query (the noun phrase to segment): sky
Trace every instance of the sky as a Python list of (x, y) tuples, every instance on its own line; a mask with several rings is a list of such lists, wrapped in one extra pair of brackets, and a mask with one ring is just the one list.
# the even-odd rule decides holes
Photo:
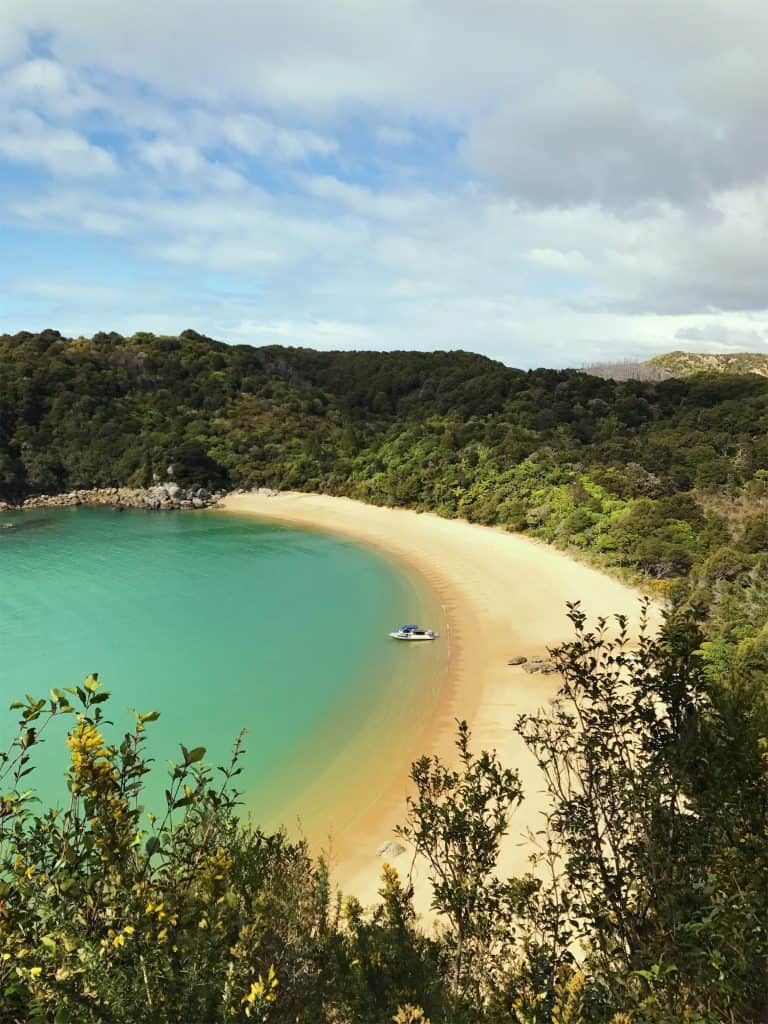
[(644, 358), (665, 351), (768, 351), (768, 7), (765, 0), (282, 0), (0, 0), (0, 332), (56, 328), (73, 337), (103, 331), (175, 333), (187, 328), (233, 343), (304, 345), (322, 349), (466, 349), (518, 366), (580, 366), (596, 361)]

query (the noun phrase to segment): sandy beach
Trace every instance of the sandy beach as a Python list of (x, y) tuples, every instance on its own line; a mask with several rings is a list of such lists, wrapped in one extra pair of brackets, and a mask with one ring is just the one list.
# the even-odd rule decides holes
[[(421, 753), (437, 753), (451, 760), (456, 718), (466, 718), (471, 725), (474, 750), (495, 748), (506, 766), (519, 770), (527, 798), (511, 820), (500, 869), (511, 875), (526, 870), (529, 850), (521, 840), (526, 830), (540, 827), (542, 806), (541, 783), (535, 763), (513, 730), (518, 714), (535, 710), (553, 697), (559, 683), (556, 675), (529, 674), (507, 664), (511, 657), (540, 655), (572, 635), (565, 602), (578, 600), (590, 618), (619, 612), (639, 621), (639, 592), (536, 541), (496, 529), (407, 510), (376, 507), (343, 498), (288, 492), (271, 496), (256, 493), (228, 496), (221, 507), (228, 511), (339, 534), (372, 547), (416, 572), (441, 602), (448, 629), (438, 642), (449, 645), (440, 705), (433, 721), (424, 724)], [(343, 829), (333, 847), (333, 869), (336, 882), (366, 903), (375, 899), (382, 863), (376, 849), (392, 837), (392, 827), (403, 819), (409, 762), (391, 764), (391, 786), (357, 815), (353, 828)], [(429, 901), (422, 864), (414, 867), (417, 909), (425, 912)], [(403, 875), (412, 865), (407, 852), (391, 861)]]

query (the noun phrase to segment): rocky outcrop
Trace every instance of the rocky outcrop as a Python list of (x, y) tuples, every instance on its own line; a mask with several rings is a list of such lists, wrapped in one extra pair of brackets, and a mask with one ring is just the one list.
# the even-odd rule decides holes
[(166, 483), (149, 488), (128, 488), (124, 487), (81, 489), (61, 494), (31, 496), (18, 505), (0, 504), (0, 511), (14, 509), (59, 508), (83, 505), (108, 507), (117, 510), (130, 508), (160, 511), (190, 510), (214, 507), (224, 496), (222, 492), (211, 493), (203, 488), (182, 489), (177, 483)]

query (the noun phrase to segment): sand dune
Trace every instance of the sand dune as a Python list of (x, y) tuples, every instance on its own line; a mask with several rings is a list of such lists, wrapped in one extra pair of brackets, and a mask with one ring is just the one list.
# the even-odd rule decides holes
[[(418, 572), (442, 603), (449, 630), (439, 642), (450, 644), (442, 702), (433, 722), (425, 723), (423, 752), (453, 757), (454, 718), (467, 718), (472, 728), (474, 750), (495, 748), (506, 766), (517, 768), (523, 779), (527, 799), (511, 820), (501, 869), (511, 874), (526, 869), (528, 852), (521, 840), (523, 832), (540, 826), (542, 801), (537, 767), (513, 729), (518, 714), (533, 711), (551, 698), (558, 687), (557, 676), (531, 675), (506, 664), (511, 657), (539, 655), (570, 636), (572, 627), (566, 617), (566, 601), (579, 600), (589, 617), (624, 612), (636, 623), (639, 616), (639, 592), (536, 541), (495, 529), (406, 510), (375, 507), (343, 498), (298, 493), (254, 494), (228, 496), (223, 505), (226, 510), (336, 533), (376, 548)], [(334, 845), (334, 875), (343, 888), (368, 903), (375, 897), (382, 862), (376, 848), (392, 836), (392, 827), (402, 819), (408, 785), (408, 763), (392, 764), (391, 787), (361, 814)], [(415, 865), (417, 905), (425, 911), (429, 901), (423, 866)], [(403, 873), (410, 868), (410, 856), (403, 854), (392, 862)]]

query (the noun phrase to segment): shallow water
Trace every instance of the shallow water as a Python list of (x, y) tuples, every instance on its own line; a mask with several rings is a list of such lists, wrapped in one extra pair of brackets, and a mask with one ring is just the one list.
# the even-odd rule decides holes
[[(0, 531), (0, 735), (5, 744), (14, 720), (4, 708), (25, 693), (46, 696), (50, 687), (75, 685), (94, 670), (114, 697), (106, 706), (115, 725), (109, 737), (114, 741), (131, 723), (127, 708), (161, 711), (160, 720), (150, 727), (150, 753), (157, 758), (151, 789), (153, 803), (164, 789), (164, 760), (179, 757), (179, 744), (207, 747), (207, 760), (222, 762), (241, 727), (248, 730), (243, 774), (238, 781), (249, 813), (269, 826), (300, 813), (302, 794), (314, 785), (313, 804), (335, 801), (333, 791), (323, 792), (322, 781), (330, 766), (354, 755), (357, 778), (366, 782), (353, 800), (373, 799), (386, 782), (388, 761), (412, 747), (438, 700), (444, 652), (435, 644), (400, 645), (385, 638), (389, 628), (427, 616), (440, 629), (439, 614), (417, 579), (372, 551), (332, 536), (218, 513), (166, 514), (73, 509), (0, 515), (17, 528)], [(63, 802), (66, 797), (61, 774), (66, 763), (62, 726), (39, 750), (37, 784), (45, 800)], [(368, 762), (360, 762), (362, 740)]]

